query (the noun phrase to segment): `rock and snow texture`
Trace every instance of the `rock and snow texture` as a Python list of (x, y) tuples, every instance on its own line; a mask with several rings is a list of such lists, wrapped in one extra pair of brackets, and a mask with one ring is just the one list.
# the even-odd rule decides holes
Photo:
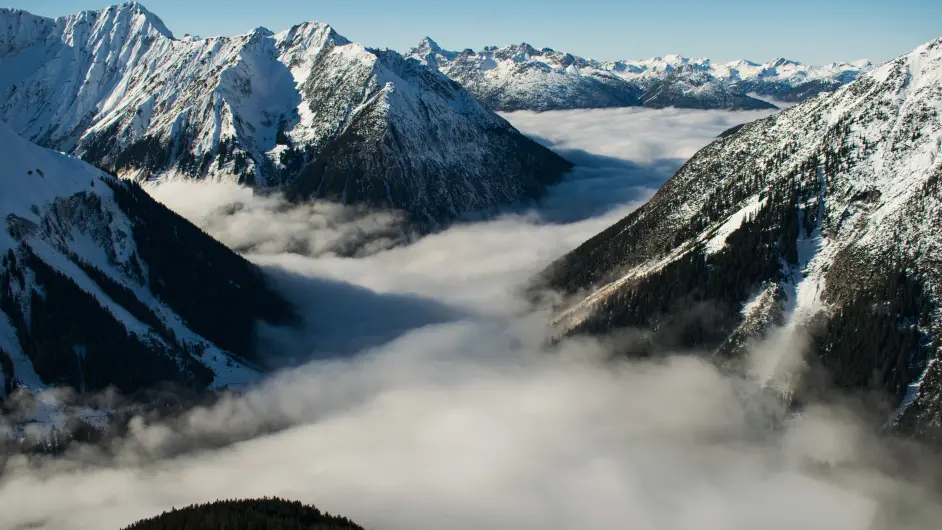
[(715, 63), (703, 58), (692, 59), (675, 55), (635, 61), (599, 62), (546, 48), (538, 50), (525, 43), (501, 48), (488, 47), (478, 52), (469, 49), (459, 52), (444, 50), (427, 36), (408, 55), (438, 70), (461, 84), (489, 108), (504, 111), (618, 107), (642, 105), (655, 108), (668, 107), (715, 109), (750, 109), (773, 108), (763, 97), (792, 102), (802, 101), (825, 91), (832, 91), (872, 68), (870, 62), (836, 63), (814, 68), (784, 58), (760, 64), (744, 60), (727, 63)]
[(140, 180), (186, 178), (228, 179), (259, 185), (298, 183), (295, 193), (402, 209), (420, 220), (447, 220), (469, 210), (492, 206), (538, 192), (570, 166), (566, 161), (525, 137), (443, 75), (393, 52), (372, 50), (344, 39), (323, 23), (304, 23), (277, 34), (262, 28), (234, 37), (175, 39), (159, 19), (139, 4), (130, 3), (52, 20), (16, 10), (0, 9), (0, 118), (25, 137), (41, 145), (74, 154), (121, 177)]
[(720, 138), (689, 160), (646, 205), (562, 258), (545, 272), (544, 280), (576, 299), (557, 319), (563, 331), (597, 333), (625, 326), (652, 329), (647, 341), (668, 340), (672, 347), (706, 347), (720, 355), (733, 356), (747, 343), (776, 326), (811, 330), (806, 364), (823, 367), (839, 388), (881, 390), (896, 409), (893, 425), (938, 439), (942, 416), (942, 364), (938, 363), (942, 291), (942, 97), (942, 42), (939, 38), (864, 75), (831, 95), (815, 98)]
[[(54, 385), (67, 385), (80, 390), (99, 390), (111, 385), (127, 392), (168, 380), (191, 386), (223, 386), (256, 380), (260, 373), (243, 359), (252, 357), (251, 330), (256, 318), (277, 321), (289, 311), (278, 306), (281, 297), (265, 287), (259, 270), (148, 197), (136, 184), (119, 180), (80, 160), (32, 144), (0, 121), (0, 308), (0, 353), (5, 393), (20, 386), (35, 390)], [(249, 335), (236, 338), (225, 328), (248, 327)], [(190, 297), (200, 300), (196, 307)]]

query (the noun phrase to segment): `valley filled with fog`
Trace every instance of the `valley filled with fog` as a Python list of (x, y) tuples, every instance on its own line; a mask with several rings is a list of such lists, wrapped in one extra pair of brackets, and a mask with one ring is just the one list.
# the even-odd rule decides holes
[[(522, 294), (530, 279), (551, 261), (613, 224), (649, 198), (691, 155), (730, 127), (767, 116), (770, 112), (626, 109), (504, 113), (513, 126), (577, 164), (574, 171), (536, 204), (521, 204), (416, 240), (399, 232), (397, 215), (326, 203), (292, 204), (279, 197), (224, 183), (170, 182), (149, 189), (151, 195), (259, 265), (303, 315), (299, 327), (260, 329), (267, 362), (281, 369), (244, 393), (165, 425), (137, 423), (107, 457), (88, 448), (56, 459), (11, 458), (0, 494), (0, 528), (115, 528), (173, 507), (218, 499), (276, 495), (314, 504), (376, 530), (463, 529), (817, 529), (924, 528), (942, 513), (930, 486), (932, 466), (887, 465), (890, 449), (872, 434), (854, 403), (837, 399), (792, 415), (755, 379), (725, 375), (703, 358), (667, 355), (657, 362), (610, 360), (606, 354), (610, 342), (577, 337), (550, 347), (547, 342), (548, 311), (534, 310)], [(801, 364), (803, 338), (784, 330), (749, 348), (751, 366), (791, 367)]]

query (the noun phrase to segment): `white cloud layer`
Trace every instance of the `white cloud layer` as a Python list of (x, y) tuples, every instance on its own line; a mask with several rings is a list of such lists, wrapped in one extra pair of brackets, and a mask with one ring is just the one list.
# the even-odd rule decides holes
[(260, 193), (232, 182), (205, 182), (178, 180), (146, 188), (152, 196), (203, 229), (228, 246), (240, 252), (268, 253), (291, 252), (307, 255), (318, 255), (330, 253), (367, 254), (389, 248), (403, 237), (399, 225), (401, 217), (395, 213), (370, 211), (362, 208), (323, 201), (317, 201), (299, 205), (288, 203), (280, 193)]
[[(171, 507), (223, 498), (277, 495), (302, 500), (376, 530), (472, 530), (746, 529), (911, 530), (927, 528), (940, 516), (938, 498), (923, 485), (932, 473), (888, 468), (889, 455), (848, 406), (819, 406), (793, 417), (754, 381), (724, 375), (707, 362), (690, 357), (671, 357), (659, 362), (606, 361), (605, 346), (593, 340), (567, 340), (554, 349), (545, 346), (545, 315), (530, 313), (518, 290), (535, 271), (629, 212), (662, 175), (654, 161), (686, 157), (716, 134), (751, 114), (631, 110), (510, 115), (514, 124), (559, 146), (614, 159), (607, 165), (585, 165), (572, 178), (595, 181), (590, 190), (569, 182), (552, 191), (542, 209), (454, 227), (411, 244), (355, 259), (322, 254), (320, 227), (321, 206), (288, 207), (275, 197), (257, 198), (243, 190), (210, 184), (161, 189), (159, 198), (232, 246), (240, 241), (302, 307), (308, 327), (300, 334), (269, 330), (272, 348), (292, 349), (291, 358), (313, 349), (317, 360), (283, 372), (243, 397), (191, 412), (180, 424), (137, 425), (113, 459), (79, 456), (53, 461), (11, 460), (0, 480), (0, 528), (116, 528)], [(216, 436), (245, 439), (225, 447), (170, 456), (179, 447)], [(563, 221), (556, 215), (567, 200), (597, 213)], [(208, 214), (234, 200), (245, 204), (246, 217)], [(273, 434), (249, 436), (271, 425), (290, 426)], [(781, 342), (800, 356), (800, 339)], [(316, 240), (299, 253), (294, 241)], [(933, 461), (926, 455), (918, 467), (931, 470)], [(621, 139), (646, 134), (645, 140)]]
[(647, 165), (663, 160), (673, 160), (683, 162), (724, 131), (734, 126), (772, 115), (778, 111), (710, 111), (672, 108), (656, 110), (637, 107), (629, 108), (576, 110), (542, 113), (523, 111), (501, 114), (516, 127), (527, 134), (542, 138), (561, 151), (580, 150), (594, 155), (610, 157)]

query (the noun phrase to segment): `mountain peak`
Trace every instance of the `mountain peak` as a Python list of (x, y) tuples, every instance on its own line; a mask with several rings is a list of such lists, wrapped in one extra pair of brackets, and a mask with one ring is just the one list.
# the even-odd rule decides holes
[(543, 54), (529, 44), (523, 41), (519, 44), (506, 46), (498, 49), (494, 47), (485, 47), (483, 51), (493, 53), (498, 59), (505, 60), (511, 60), (515, 62), (524, 62), (530, 59), (531, 56), (539, 56)]
[(439, 44), (430, 37), (426, 35), (420, 42), (418, 47), (422, 48), (426, 48), (432, 51), (443, 51)]
[(157, 15), (148, 10), (145, 6), (138, 2), (133, 1), (109, 6), (97, 11), (91, 10), (82, 12), (75, 15), (59, 18), (67, 20), (75, 20), (92, 19), (97, 20), (104, 17), (114, 21), (121, 21), (140, 17), (144, 23), (141, 25), (141, 29), (145, 31), (151, 29), (165, 37), (171, 39), (175, 39), (174, 35)]
[(263, 26), (258, 26), (249, 32), (249, 35), (258, 35), (262, 37), (270, 37), (274, 35), (274, 32), (267, 28)]
[(124, 10), (128, 11), (133, 15), (143, 17), (156, 31), (169, 38), (174, 39), (174, 35), (166, 26), (160, 17), (149, 10), (141, 3), (134, 1), (130, 1), (104, 9), (107, 11), (111, 9), (115, 9), (119, 12)]
[(533, 46), (528, 43), (524, 42), (523, 42), (518, 46), (518, 50), (527, 52), (529, 54), (533, 54), (537, 53), (537, 51)]
[(406, 57), (412, 57), (435, 69), (438, 69), (438, 61), (442, 56), (447, 60), (451, 60), (459, 54), (455, 52), (444, 50), (439, 44), (430, 37), (426, 36), (413, 48), (406, 54)]
[(749, 68), (756, 68), (761, 67), (761, 64), (745, 59), (740, 59), (733, 61), (729, 62), (722, 65), (723, 66), (736, 69)]
[(920, 46), (913, 51), (915, 52), (942, 51), (942, 37), (939, 37)]
[(350, 44), (350, 41), (340, 35), (328, 24), (322, 22), (312, 21), (295, 25), (277, 34), (277, 39), (285, 44), (300, 45), (305, 49), (312, 46), (319, 49), (325, 42), (330, 41), (339, 46)]
[(413, 56), (426, 56), (430, 54), (438, 54), (445, 55), (446, 51), (441, 48), (439, 44), (430, 37), (426, 35), (407, 55)]
[(801, 64), (800, 62), (784, 58), (778, 58), (768, 63), (770, 68), (776, 68), (789, 65), (792, 66), (800, 66)]

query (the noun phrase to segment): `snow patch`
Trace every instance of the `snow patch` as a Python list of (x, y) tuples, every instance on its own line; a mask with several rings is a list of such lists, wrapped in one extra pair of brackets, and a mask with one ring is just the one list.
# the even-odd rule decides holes
[(739, 210), (727, 218), (725, 222), (717, 228), (709, 230), (699, 237), (701, 241), (706, 240), (705, 247), (705, 251), (707, 255), (713, 254), (720, 251), (725, 247), (725, 243), (728, 236), (740, 228), (742, 224), (749, 216), (754, 214), (767, 204), (767, 198), (762, 198), (758, 195), (756, 195), (746, 201), (745, 205)]

